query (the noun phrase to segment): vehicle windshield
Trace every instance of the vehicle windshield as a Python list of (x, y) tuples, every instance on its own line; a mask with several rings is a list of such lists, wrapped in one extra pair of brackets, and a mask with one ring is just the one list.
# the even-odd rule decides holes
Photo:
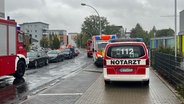
[(18, 33), (18, 41), (21, 43), (25, 42), (24, 41), (24, 37), (23, 33), (19, 32)]
[(46, 54), (58, 54), (58, 51), (56, 50), (51, 50), (53, 51), (50, 51)]
[(36, 55), (36, 52), (28, 52), (27, 55), (29, 57), (36, 57), (37, 53)]
[(108, 43), (101, 43), (99, 44), (98, 45), (98, 50), (102, 51), (102, 49), (106, 49), (105, 48), (107, 44)]
[(65, 49), (61, 51), (65, 52), (69, 52), (71, 50), (69, 49)]
[(70, 50), (62, 50), (61, 52), (65, 54), (68, 54)]
[(134, 46), (130, 45), (124, 45), (122, 46), (113, 46), (109, 47), (107, 52), (107, 56), (114, 58), (137, 58), (141, 57), (145, 55), (144, 48), (141, 46), (140, 46), (132, 45)]

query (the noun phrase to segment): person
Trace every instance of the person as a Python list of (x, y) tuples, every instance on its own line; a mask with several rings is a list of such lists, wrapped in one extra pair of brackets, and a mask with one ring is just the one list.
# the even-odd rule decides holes
[(102, 57), (104, 57), (105, 49), (103, 47), (102, 52)]

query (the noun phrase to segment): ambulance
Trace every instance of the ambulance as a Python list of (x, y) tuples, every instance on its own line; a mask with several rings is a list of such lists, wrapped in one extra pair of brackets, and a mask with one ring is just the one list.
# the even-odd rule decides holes
[(103, 52), (106, 46), (109, 41), (110, 40), (112, 39), (116, 39), (116, 35), (95, 35), (97, 36), (93, 36), (92, 39), (92, 45), (91, 43), (92, 48), (91, 48), (93, 52), (92, 51), (93, 55), (93, 60), (95, 65), (98, 66), (103, 66)]
[(143, 82), (144, 85), (149, 85), (149, 60), (148, 51), (146, 46), (144, 42), (138, 41), (137, 41), (134, 39), (130, 39), (129, 41), (118, 39), (118, 41), (112, 41), (109, 43), (107, 45), (105, 49), (103, 64), (103, 73), (105, 85), (107, 85), (111, 83), (109, 82), (116, 81), (122, 81), (120, 82), (126, 81), (135, 82), (140, 81), (138, 82)]

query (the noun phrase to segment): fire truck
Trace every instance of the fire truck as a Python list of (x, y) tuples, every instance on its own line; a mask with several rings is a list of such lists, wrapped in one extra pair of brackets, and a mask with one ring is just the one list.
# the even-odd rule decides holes
[(27, 58), (24, 41), (24, 32), (18, 29), (17, 28), (17, 24), (14, 20), (10, 20), (9, 17), (7, 20), (0, 18), (0, 37), (1, 35), (0, 42), (0, 76), (11, 75), (12, 75), (16, 78), (21, 78), (23, 77), (27, 66), (29, 62), (28, 58)]
[(92, 39), (92, 43), (91, 47), (92, 45), (93, 56), (93, 60), (95, 65), (98, 66), (103, 66), (103, 53), (105, 52), (103, 52), (107, 44), (110, 39), (116, 39), (116, 35), (95, 35), (97, 36), (93, 36)]
[(93, 50), (92, 44), (92, 40), (90, 39), (88, 39), (86, 44), (87, 56), (88, 57), (92, 57), (93, 53), (92, 49)]

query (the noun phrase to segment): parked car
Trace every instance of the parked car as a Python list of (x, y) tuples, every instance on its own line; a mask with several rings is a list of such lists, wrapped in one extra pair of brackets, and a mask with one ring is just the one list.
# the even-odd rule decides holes
[(49, 57), (49, 62), (59, 62), (64, 60), (64, 54), (62, 53), (58, 50), (50, 50), (52, 51), (48, 51), (47, 53)]
[(75, 56), (75, 48), (65, 48), (68, 49), (71, 51), (73, 56)]
[(69, 59), (73, 58), (73, 54), (71, 50), (67, 48), (68, 49), (61, 50), (61, 51), (64, 55), (65, 59)]
[(29, 63), (28, 67), (32, 67), (37, 68), (38, 66), (42, 66), (50, 64), (49, 63), (49, 57), (46, 52), (42, 51), (30, 51), (32, 52), (27, 52), (27, 56), (29, 59)]

